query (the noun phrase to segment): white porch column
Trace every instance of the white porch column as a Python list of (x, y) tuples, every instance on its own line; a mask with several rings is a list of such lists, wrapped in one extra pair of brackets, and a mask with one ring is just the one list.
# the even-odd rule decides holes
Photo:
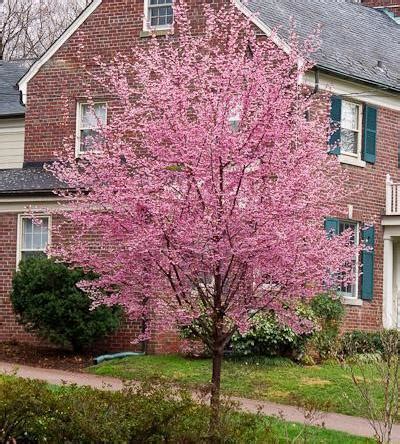
[(384, 264), (383, 269), (384, 273), (383, 282), (383, 324), (384, 328), (396, 328), (396, 315), (394, 312), (393, 287), (393, 241), (392, 237), (384, 237)]

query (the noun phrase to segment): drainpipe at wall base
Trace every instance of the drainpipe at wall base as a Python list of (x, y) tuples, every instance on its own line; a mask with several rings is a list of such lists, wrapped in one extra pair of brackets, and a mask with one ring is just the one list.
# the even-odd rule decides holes
[(115, 359), (120, 359), (133, 356), (143, 356), (146, 354), (142, 352), (123, 352), (119, 353), (106, 355), (102, 355), (93, 359), (93, 361), (95, 365), (97, 365), (103, 362)]

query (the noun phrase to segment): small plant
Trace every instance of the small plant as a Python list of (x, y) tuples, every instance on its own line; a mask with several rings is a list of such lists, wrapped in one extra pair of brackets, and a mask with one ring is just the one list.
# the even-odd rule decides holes
[[(381, 444), (390, 443), (393, 425), (399, 418), (400, 396), (399, 390), (400, 364), (400, 359), (398, 351), (400, 344), (400, 333), (396, 330), (384, 330), (380, 332), (380, 338), (379, 345), (382, 349), (369, 356), (367, 363), (364, 355), (357, 354), (359, 343), (353, 342), (354, 350), (348, 349), (349, 356), (343, 363), (344, 367), (348, 369), (354, 385), (357, 390), (358, 396), (356, 400), (351, 396), (347, 396), (348, 401), (352, 404), (362, 405), (369, 422), (374, 431), (377, 442)], [(376, 392), (377, 380), (380, 393), (378, 398)]]
[(307, 335), (297, 335), (291, 328), (279, 323), (273, 312), (257, 314), (252, 320), (252, 327), (248, 332), (242, 335), (238, 333), (234, 335), (231, 341), (231, 348), (234, 355), (245, 356), (253, 355), (260, 356), (285, 356), (297, 358), (303, 351), (306, 341)]
[(11, 300), (19, 321), (28, 331), (36, 333), (41, 337), (57, 345), (65, 347), (72, 347), (73, 351), (78, 351), (93, 344), (97, 340), (115, 331), (120, 325), (122, 310), (118, 307), (99, 306), (92, 310), (90, 298), (81, 290), (77, 287), (77, 283), (84, 279), (91, 279), (95, 277), (84, 273), (81, 269), (70, 269), (65, 265), (46, 258), (36, 257), (22, 261), (18, 271), (14, 277)]
[(383, 348), (381, 336), (381, 332), (374, 332), (360, 331), (356, 330), (354, 331), (345, 333), (341, 340), (341, 351), (344, 356), (347, 356), (357, 354), (366, 354), (381, 353), (383, 350)]
[(308, 346), (309, 350), (314, 348), (314, 352), (317, 356), (318, 360), (325, 360), (336, 356), (340, 343), (339, 335), (340, 331), (340, 326), (345, 314), (345, 311), (343, 305), (337, 296), (326, 293), (318, 295), (311, 300), (310, 307), (316, 320), (318, 327), (313, 335), (310, 339)]

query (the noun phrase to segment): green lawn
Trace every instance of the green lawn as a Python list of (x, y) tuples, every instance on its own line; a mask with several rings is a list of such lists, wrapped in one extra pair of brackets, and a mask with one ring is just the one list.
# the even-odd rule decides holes
[[(265, 430), (260, 429), (260, 439), (256, 444), (286, 444), (293, 443), (334, 444), (371, 444), (376, 442), (375, 440), (358, 437), (339, 432), (324, 429), (316, 427), (306, 426), (302, 426), (298, 424), (285, 422), (280, 420), (269, 419), (269, 429), (268, 438), (266, 438)], [(260, 426), (263, 427), (262, 423), (260, 419)]]
[[(316, 366), (301, 366), (284, 359), (271, 359), (250, 363), (226, 360), (223, 367), (222, 386), (225, 394), (262, 400), (267, 400), (290, 405), (312, 405), (321, 410), (337, 412), (357, 416), (366, 416), (362, 404), (358, 399), (358, 391), (354, 386), (349, 372), (336, 363), (327, 363)], [(178, 356), (140, 356), (106, 362), (97, 366), (91, 367), (88, 371), (101, 375), (115, 376), (124, 379), (141, 381), (148, 378), (161, 377), (168, 381), (191, 387), (208, 384), (211, 374), (211, 361), (206, 359), (188, 359)], [(375, 397), (378, 401), (383, 399), (382, 392), (377, 375), (371, 374), (371, 381), (376, 381), (373, 388)], [(352, 406), (348, 398), (352, 399)]]

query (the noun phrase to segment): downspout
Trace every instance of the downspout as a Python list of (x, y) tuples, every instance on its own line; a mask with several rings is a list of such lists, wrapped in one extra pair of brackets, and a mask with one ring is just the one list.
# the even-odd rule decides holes
[(315, 82), (313, 94), (317, 94), (319, 92), (320, 86), (320, 72), (318, 68), (316, 68), (314, 72), (314, 80)]

